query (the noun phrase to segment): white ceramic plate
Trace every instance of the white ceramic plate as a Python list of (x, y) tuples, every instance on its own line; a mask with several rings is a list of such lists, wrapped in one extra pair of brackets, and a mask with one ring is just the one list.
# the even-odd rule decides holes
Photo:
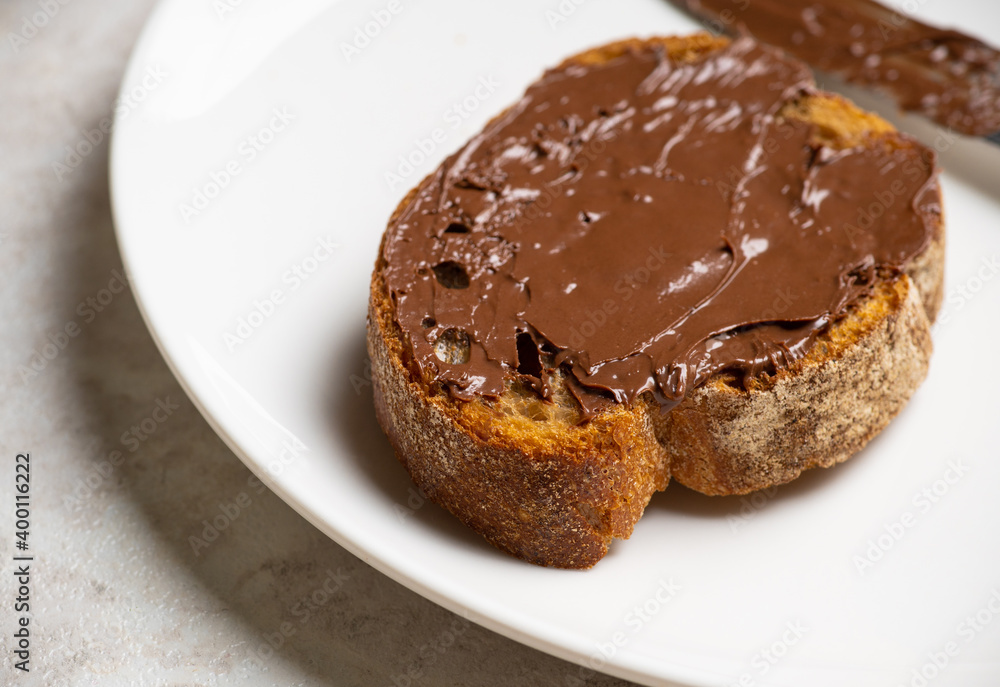
[[(368, 280), (382, 229), (401, 195), (491, 117), (515, 99), (542, 70), (587, 47), (630, 35), (689, 32), (696, 25), (663, 0), (575, 1), (353, 0), (166, 0), (158, 9), (133, 56), (122, 91), (112, 151), (112, 187), (121, 249), (141, 308), (162, 352), (194, 402), (237, 454), (301, 515), (379, 570), (439, 603), (520, 641), (595, 669), (649, 684), (762, 685), (996, 685), (1000, 679), (1000, 475), (996, 352), (1000, 338), (1000, 152), (981, 142), (942, 140), (943, 184), (949, 218), (948, 291), (931, 376), (899, 418), (860, 455), (839, 468), (814, 473), (769, 495), (711, 500), (675, 486), (654, 499), (630, 541), (617, 542), (606, 559), (588, 573), (536, 568), (495, 551), (435, 506), (421, 504), (373, 418), (364, 344)], [(909, 2), (920, 15), (976, 32), (1000, 45), (1000, 6), (983, 0)], [(934, 142), (936, 130), (909, 118), (902, 123)]]

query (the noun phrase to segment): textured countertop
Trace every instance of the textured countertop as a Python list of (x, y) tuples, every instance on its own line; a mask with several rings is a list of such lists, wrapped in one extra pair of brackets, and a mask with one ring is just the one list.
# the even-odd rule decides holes
[[(100, 121), (110, 116), (128, 55), (153, 4), (152, 0), (8, 0), (0, 5), (0, 114), (0, 268), (3, 274), (0, 341), (0, 428), (4, 468), (0, 473), (0, 685), (97, 685), (355, 685), (360, 686), (625, 685), (525, 647), (462, 620), (378, 573), (332, 542), (259, 484), (198, 414), (162, 360), (129, 292), (115, 280), (121, 263), (113, 231), (108, 190), (108, 145)], [(14, 463), (17, 452), (31, 453), (30, 579), (30, 674), (15, 670), (11, 636), (15, 630)], [(204, 522), (249, 503), (255, 506), (214, 536)], [(192, 537), (213, 537), (211, 556), (192, 546)], [(86, 153), (73, 158), (67, 146)]]

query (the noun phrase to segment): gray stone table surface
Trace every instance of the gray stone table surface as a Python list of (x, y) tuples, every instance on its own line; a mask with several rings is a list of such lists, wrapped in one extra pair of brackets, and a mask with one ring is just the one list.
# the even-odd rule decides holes
[[(0, 684), (55, 687), (93, 685), (336, 685), (377, 686), (624, 685), (528, 648), (458, 618), (375, 571), (320, 533), (270, 492), (247, 484), (250, 474), (195, 410), (162, 360), (128, 290), (116, 281), (121, 264), (110, 214), (107, 141), (92, 131), (111, 113), (128, 55), (154, 3), (150, 0), (6, 0), (0, 4), (0, 269), (3, 285), (0, 300), (0, 445), (3, 457), (0, 484)], [(11, 636), (14, 631), (14, 456), (31, 452), (31, 673), (15, 670)], [(218, 536), (209, 555), (195, 555), (188, 541), (221, 506), (241, 496), (256, 504)], [(89, 131), (93, 149), (65, 169), (68, 147), (87, 139)], [(330, 592), (323, 605), (302, 606), (302, 600), (320, 588)], [(431, 641), (448, 647), (425, 658), (420, 649)], [(277, 633), (294, 618), (294, 633), (286, 638)]]

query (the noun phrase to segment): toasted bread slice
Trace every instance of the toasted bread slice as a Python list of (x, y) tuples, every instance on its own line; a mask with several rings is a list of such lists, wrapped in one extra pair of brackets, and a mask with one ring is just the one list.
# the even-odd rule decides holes
[[(737, 494), (787, 482), (807, 468), (834, 465), (858, 451), (898, 413), (925, 376), (931, 351), (930, 324), (942, 295), (944, 232), (939, 224), (928, 247), (898, 275), (881, 281), (822, 334), (804, 358), (772, 375), (738, 385), (725, 372), (714, 376), (666, 414), (648, 392), (631, 403), (614, 404), (582, 423), (579, 406), (557, 370), (552, 380), (552, 399), (545, 400), (512, 376), (502, 397), (458, 400), (432, 379), (423, 377), (394, 315), (394, 305), (384, 277), (385, 263), (381, 252), (371, 280), (368, 331), (376, 413), (398, 457), (423, 492), (502, 550), (536, 564), (567, 568), (588, 568), (604, 556), (613, 538), (628, 538), (654, 492), (665, 488), (671, 478), (707, 494)], [(889, 124), (836, 96), (821, 94), (788, 105), (783, 116), (809, 120), (828, 146), (906, 145)], [(694, 60), (728, 42), (701, 34), (687, 38), (653, 39), (676, 61)], [(566, 64), (601, 62), (648, 43), (627, 40), (572, 57)], [(413, 198), (413, 191), (396, 209), (399, 214)]]

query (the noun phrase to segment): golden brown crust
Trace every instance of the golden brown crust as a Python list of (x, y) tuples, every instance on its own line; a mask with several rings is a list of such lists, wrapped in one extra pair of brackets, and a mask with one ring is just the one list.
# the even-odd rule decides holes
[(604, 555), (612, 538), (627, 538), (653, 493), (666, 487), (668, 479), (664, 455), (656, 441), (652, 423), (653, 409), (642, 405), (617, 407), (584, 425), (539, 423), (528, 418), (505, 415), (487, 400), (457, 401), (440, 390), (433, 391), (404, 366), (399, 328), (393, 323), (387, 291), (378, 271), (372, 281), (368, 339), (377, 416), (398, 457), (425, 494), (502, 549), (532, 563), (572, 568), (590, 567)]
[(821, 339), (804, 359), (777, 374), (765, 385), (746, 391), (731, 386), (721, 375), (695, 391), (658, 423), (657, 432), (668, 454), (673, 478), (689, 487), (710, 495), (742, 494), (787, 482), (812, 467), (829, 467), (854, 455), (900, 411), (925, 377), (932, 348), (929, 325), (920, 297), (911, 280), (905, 275), (883, 285)]
[[(940, 225), (929, 247), (897, 278), (881, 285), (819, 339), (807, 356), (792, 367), (745, 390), (728, 383), (725, 375), (715, 376), (667, 415), (649, 398), (611, 408), (584, 424), (575, 423), (572, 410), (536, 399), (513, 386), (498, 400), (457, 401), (430, 379), (423, 379), (408, 353), (408, 345), (393, 317), (393, 305), (383, 277), (381, 250), (371, 282), (367, 335), (377, 416), (400, 460), (423, 492), (501, 549), (535, 564), (571, 568), (588, 568), (603, 557), (612, 538), (627, 538), (654, 492), (665, 488), (672, 477), (707, 494), (743, 493), (791, 480), (807, 468), (834, 465), (856, 452), (900, 410), (926, 374), (931, 347), (928, 317), (936, 314), (942, 294), (944, 234)], [(823, 94), (810, 97), (784, 115), (814, 118), (818, 134), (853, 146), (867, 136), (892, 135), (891, 126), (840, 98)], [(690, 60), (727, 44), (727, 40), (700, 34), (691, 37), (654, 39), (675, 59)], [(631, 39), (573, 57), (567, 62), (588, 63), (606, 60), (649, 43)], [(399, 213), (412, 198), (413, 192), (396, 208)]]

